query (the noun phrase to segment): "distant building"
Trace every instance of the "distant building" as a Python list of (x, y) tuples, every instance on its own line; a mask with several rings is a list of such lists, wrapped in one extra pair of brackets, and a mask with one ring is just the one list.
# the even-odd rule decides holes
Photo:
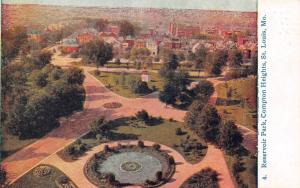
[(134, 46), (136, 47), (134, 48), (146, 48), (146, 41), (142, 39), (137, 39), (135, 42)]
[(99, 38), (97, 30), (96, 30), (92, 28), (88, 28), (90, 29), (85, 29), (81, 31), (75, 33), (72, 35), (75, 35), (77, 40), (80, 45), (84, 44), (97, 39)]
[(119, 36), (119, 27), (117, 26), (110, 26), (109, 28), (110, 32), (116, 34), (114, 35)]
[(146, 43), (146, 47), (150, 52), (151, 56), (155, 56), (154, 57), (158, 55), (158, 46), (156, 42), (151, 40), (148, 40)]
[(33, 41), (38, 42), (38, 43), (42, 41), (42, 39), (40, 31), (36, 30), (31, 30), (31, 31), (27, 33), (28, 38), (27, 38), (30, 42), (30, 40)]
[(71, 53), (78, 52), (79, 48), (79, 43), (78, 45), (77, 39), (71, 38), (66, 38), (68, 39), (63, 39), (62, 48), (62, 53), (67, 53), (67, 54)]

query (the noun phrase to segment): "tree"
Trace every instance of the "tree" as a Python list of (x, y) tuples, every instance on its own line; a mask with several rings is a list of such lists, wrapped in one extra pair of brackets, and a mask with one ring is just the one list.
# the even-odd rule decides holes
[(149, 119), (150, 118), (148, 112), (145, 110), (143, 109), (139, 111), (136, 113), (136, 118), (143, 121), (147, 122)]
[(199, 129), (197, 130), (199, 130), (198, 134), (199, 134), (205, 139), (208, 141), (212, 142), (216, 142), (218, 137), (219, 131), (219, 126), (221, 118), (220, 117), (218, 113), (216, 108), (210, 105), (206, 105), (202, 110), (199, 117), (197, 118), (198, 120)]
[(200, 80), (202, 81), (199, 81), (197, 85), (193, 88), (192, 87), (191, 93), (192, 91), (193, 96), (201, 95), (203, 96), (210, 97), (214, 92), (214, 88), (213, 84), (209, 81), (205, 80)]
[(83, 84), (84, 78), (85, 80), (85, 75), (83, 74), (83, 70), (79, 68), (75, 67), (70, 67), (72, 68), (67, 69), (65, 73), (65, 75), (66, 79), (69, 84), (79, 84), (79, 85)]
[(129, 36), (135, 36), (135, 29), (134, 25), (130, 22), (126, 20), (124, 20), (120, 22), (120, 30), (119, 34), (124, 37)]
[(149, 88), (147, 82), (146, 82), (139, 80), (132, 80), (130, 83), (130, 87), (133, 92), (138, 94), (142, 94), (149, 93), (150, 89)]
[(39, 72), (35, 75), (34, 80), (35, 84), (39, 87), (44, 87), (46, 86), (48, 82), (47, 79), (48, 75), (44, 73), (40, 72)]
[(218, 76), (219, 75), (222, 73), (222, 67), (223, 65), (219, 62), (218, 62), (216, 57), (215, 54), (209, 53), (207, 57), (207, 62), (206, 62), (204, 67), (207, 73), (209, 73), (209, 74)]
[(0, 186), (6, 185), (7, 181), (6, 183), (7, 179), (7, 173), (5, 168), (1, 165), (0, 168)]
[(144, 64), (146, 61), (150, 61), (150, 59), (149, 58), (151, 53), (150, 52), (147, 48), (132, 48), (130, 54), (130, 59), (140, 65)]
[(51, 60), (52, 60), (52, 56), (53, 54), (49, 51), (36, 51), (38, 52), (33, 52), (30, 57), (26, 59), (27, 63), (31, 63), (36, 69), (40, 69), (44, 67), (49, 64), (50, 64)]
[(175, 87), (170, 83), (168, 83), (164, 85), (163, 89), (164, 90), (160, 92), (159, 96), (159, 100), (165, 103), (167, 108), (168, 103), (169, 104), (174, 104), (176, 100), (177, 95), (177, 91)]
[(195, 53), (195, 68), (198, 69), (202, 69), (204, 66), (205, 61), (208, 54), (208, 50), (203, 46), (200, 46), (202, 47), (198, 49)]
[(194, 188), (217, 188), (219, 187), (218, 182), (218, 173), (215, 171), (209, 168), (201, 170), (199, 173), (198, 173), (194, 175), (189, 179), (187, 180), (188, 185), (186, 186), (182, 186), (185, 188), (185, 187)]
[(83, 57), (84, 60), (88, 63), (95, 63), (97, 67), (98, 70), (99, 66), (104, 66), (107, 62), (108, 60), (112, 59), (113, 55), (112, 46), (105, 42), (101, 40), (94, 40), (96, 41), (92, 41), (84, 45), (80, 51), (80, 53)]
[(187, 126), (194, 130), (197, 128), (197, 123), (198, 117), (199, 117), (202, 110), (206, 104), (206, 102), (200, 99), (195, 99), (197, 100), (194, 100), (185, 116), (184, 121)]
[(240, 67), (243, 62), (243, 54), (238, 50), (234, 50), (231, 52), (230, 61), (231, 59), (230, 64), (232, 67)]
[(176, 54), (171, 54), (166, 64), (167, 69), (174, 70), (176, 70), (179, 65), (178, 60), (178, 58)]
[(218, 143), (220, 147), (228, 151), (231, 151), (239, 147), (241, 144), (243, 140), (243, 137), (241, 133), (233, 121), (227, 121), (221, 124), (220, 129)]
[(108, 24), (108, 20), (102, 19), (98, 19), (96, 22), (95, 26), (96, 28), (99, 32), (103, 31), (107, 28)]

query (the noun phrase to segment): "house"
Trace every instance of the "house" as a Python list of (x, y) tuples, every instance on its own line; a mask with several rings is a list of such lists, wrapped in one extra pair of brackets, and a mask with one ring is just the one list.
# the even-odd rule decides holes
[(146, 48), (146, 41), (142, 39), (137, 39), (135, 42), (134, 46), (136, 47), (134, 48)]
[(78, 52), (79, 48), (79, 43), (78, 45), (77, 39), (71, 38), (66, 38), (68, 39), (63, 39), (62, 48), (62, 53), (70, 54), (71, 53)]
[(117, 26), (113, 26), (115, 25), (109, 27), (109, 31), (117, 36), (119, 36), (119, 27)]
[(155, 56), (154, 57), (158, 55), (158, 46), (156, 42), (152, 40), (148, 40), (146, 43), (146, 47), (150, 52), (151, 56)]
[(42, 39), (40, 31), (36, 30), (32, 30), (28, 32), (27, 35), (28, 36), (27, 40), (30, 41), (38, 42), (38, 43), (42, 41)]
[(85, 29), (74, 34), (75, 35), (77, 40), (80, 46), (81, 45), (97, 39), (99, 38), (97, 30), (96, 30), (92, 28), (87, 28), (89, 29)]
[(181, 46), (181, 41), (177, 38), (173, 38), (171, 39), (166, 39), (162, 42), (164, 47), (166, 47), (172, 49), (180, 49), (182, 45)]

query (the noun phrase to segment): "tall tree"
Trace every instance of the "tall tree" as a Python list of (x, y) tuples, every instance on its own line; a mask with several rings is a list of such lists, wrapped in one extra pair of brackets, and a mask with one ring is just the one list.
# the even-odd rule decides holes
[(83, 46), (80, 52), (82, 55), (84, 60), (88, 63), (95, 63), (97, 67), (102, 66), (106, 64), (108, 60), (112, 59), (113, 55), (112, 46), (105, 42), (101, 40), (96, 40), (88, 43)]
[(124, 37), (129, 36), (135, 36), (135, 29), (134, 25), (130, 22), (126, 20), (124, 20), (120, 22), (120, 35)]
[(159, 96), (159, 100), (165, 103), (166, 105), (166, 106), (170, 104), (174, 104), (176, 102), (176, 98), (178, 94), (176, 89), (169, 81), (168, 83), (164, 85), (163, 91), (160, 92)]
[(222, 124), (220, 127), (220, 131), (218, 141), (219, 146), (228, 151), (231, 151), (239, 147), (241, 144), (243, 140), (243, 137), (241, 133), (233, 121), (227, 121), (223, 123)]
[(98, 19), (95, 24), (96, 29), (100, 32), (103, 31), (105, 31), (106, 27), (107, 29), (108, 24), (108, 20), (104, 19), (100, 18), (102, 19)]

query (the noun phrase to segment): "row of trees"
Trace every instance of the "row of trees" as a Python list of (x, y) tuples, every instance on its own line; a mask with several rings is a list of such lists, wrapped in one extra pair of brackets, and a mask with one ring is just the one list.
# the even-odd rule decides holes
[(20, 62), (11, 63), (2, 69), (3, 78), (2, 79), (3, 98), (5, 102), (3, 116), (2, 120), (5, 124), (5, 128), (12, 134), (17, 135), (21, 138), (29, 138), (41, 136), (47, 132), (58, 126), (57, 118), (63, 116), (71, 114), (74, 110), (78, 110), (82, 109), (84, 98), (84, 90), (82, 86), (84, 78), (83, 71), (77, 68), (73, 68), (66, 70), (54, 66), (50, 64), (52, 54), (46, 51), (41, 51), (22, 58)]
[(233, 121), (222, 121), (220, 116), (218, 113), (216, 108), (211, 105), (207, 103), (207, 98), (199, 98), (193, 102), (189, 110), (186, 115), (185, 120), (186, 125), (196, 132), (200, 136), (208, 141), (213, 143), (224, 149), (224, 150), (232, 152), (239, 148), (243, 140), (242, 134), (239, 131), (237, 127)]

